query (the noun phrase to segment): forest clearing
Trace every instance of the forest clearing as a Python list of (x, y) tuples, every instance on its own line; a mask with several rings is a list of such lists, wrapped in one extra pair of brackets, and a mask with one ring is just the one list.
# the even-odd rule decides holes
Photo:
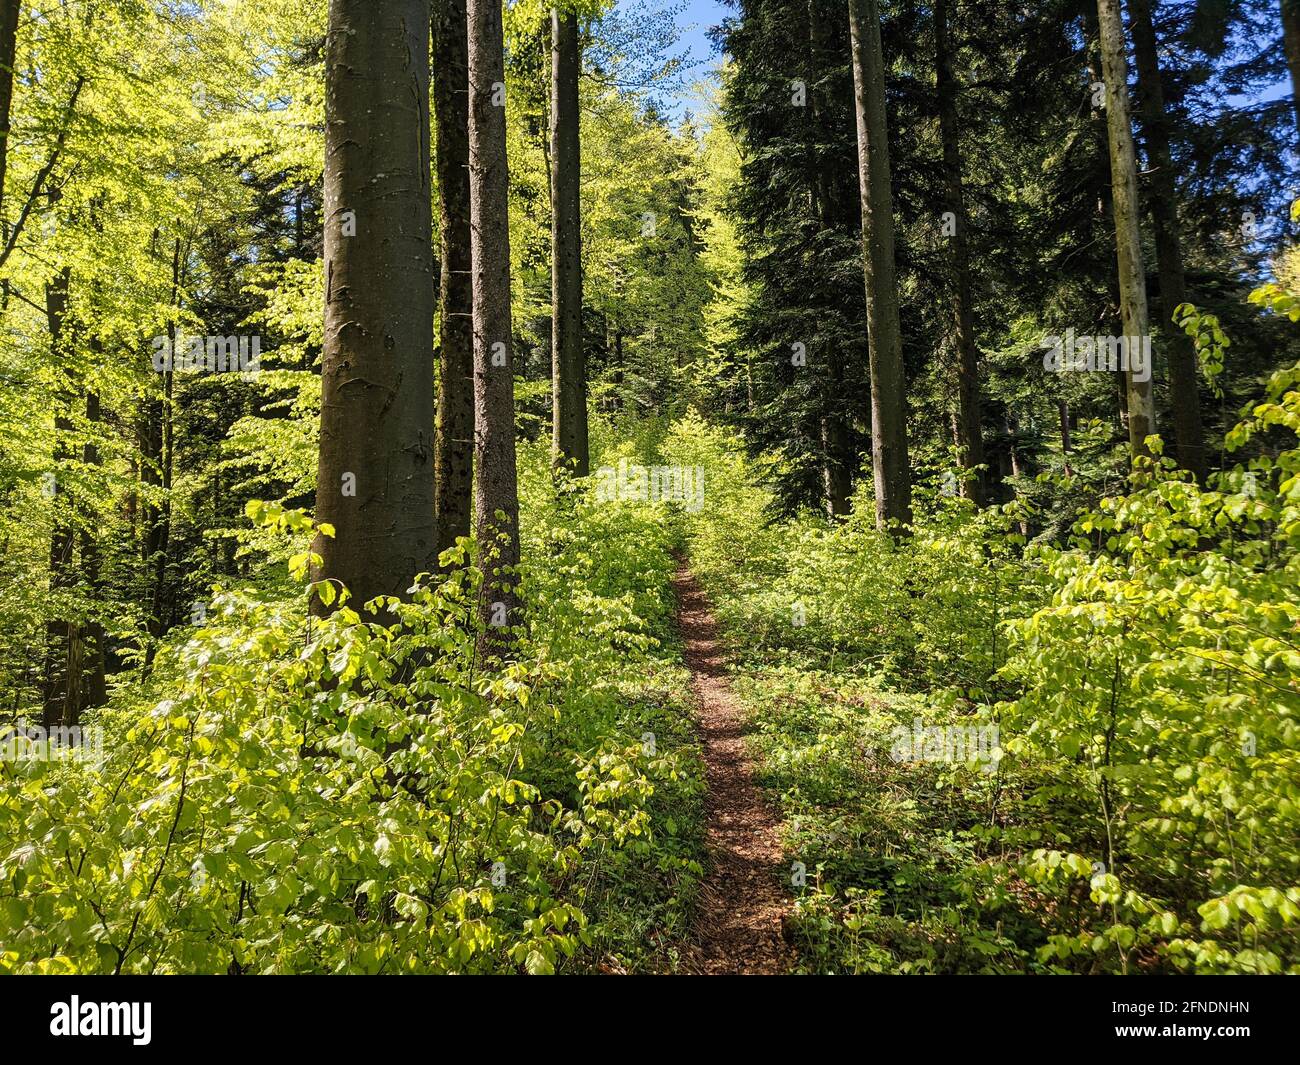
[[(1300, 967), (1300, 3), (1295, 0), (929, 0), (0, 0), (0, 973), (20, 975), (516, 974), (1299, 975)], [(99, 1035), (115, 1016), (55, 1003), (50, 1035)]]

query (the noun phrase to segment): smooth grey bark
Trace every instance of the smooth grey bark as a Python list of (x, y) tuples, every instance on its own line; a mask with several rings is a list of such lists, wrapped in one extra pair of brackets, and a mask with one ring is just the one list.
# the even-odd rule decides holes
[[(435, 567), (433, 430), (434, 422), (433, 347), (434, 290), (429, 172), (429, 0), (330, 0), (326, 61), (325, 267), (326, 275), (321, 424), (316, 519), (334, 525), (335, 537), (317, 536), (315, 550), (321, 557), (316, 578), (339, 581), (350, 590), (354, 608), (379, 595), (404, 596), (416, 575)], [(318, 613), (330, 609), (317, 601)]]
[(883, 528), (894, 522), (911, 524), (911, 489), (907, 442), (906, 395), (895, 268), (892, 198), (879, 8), (877, 0), (849, 0), (862, 222), (863, 253), (872, 397), (872, 445), (877, 525)]
[(473, 287), (470, 218), (468, 46), (466, 0), (434, 0), (433, 27), (433, 96), (439, 200), (441, 253), (439, 366), (435, 434), (437, 549), (440, 554), (471, 533), (474, 425), (473, 340)]
[(583, 286), (581, 256), (579, 80), (581, 61), (577, 16), (551, 9), (552, 57), (550, 124), (550, 150), (552, 226), (552, 464), (573, 469), (578, 477), (589, 474), (586, 364), (582, 341), (582, 300)]
[(963, 494), (979, 505), (984, 505), (984, 475), (973, 471), (984, 463), (980, 393), (980, 369), (974, 329), (966, 213), (961, 173), (962, 167), (959, 138), (958, 85), (953, 72), (948, 24), (949, 0), (935, 0), (934, 11), (936, 52), (936, 77), (946, 210), (952, 214), (954, 231), (950, 238), (949, 283), (954, 335), (957, 352), (958, 390), (957, 433), (962, 469), (966, 472), (961, 485)]
[(508, 176), (506, 144), (505, 89), (501, 0), (468, 0), (470, 112), (470, 175), (474, 326), (475, 460), (475, 528), (484, 580), (480, 606), (484, 625), (480, 647), (486, 656), (495, 656), (511, 641), (506, 629), (519, 621), (514, 567), (519, 563), (519, 516), (516, 459), (511, 308)]
[[(1105, 86), (1113, 210), (1119, 272), (1120, 298), (1124, 336), (1140, 342), (1149, 335), (1148, 313), (1138, 217), (1139, 208), (1136, 163), (1128, 88), (1124, 31), (1119, 0), (1097, 0), (1103, 76)], [(1156, 431), (1151, 378), (1141, 382), (1131, 368), (1125, 372), (1130, 448), (1134, 456), (1147, 453), (1145, 438)]]
[(1204, 483), (1207, 469), (1195, 349), (1191, 338), (1171, 323), (1175, 309), (1187, 300), (1183, 255), (1178, 227), (1176, 182), (1169, 142), (1169, 128), (1152, 14), (1155, 0), (1127, 0), (1134, 43), (1142, 121), (1147, 150), (1150, 194), (1147, 203), (1152, 220), (1158, 273), (1161, 317), (1169, 346), (1168, 360), (1171, 414), (1178, 462)]

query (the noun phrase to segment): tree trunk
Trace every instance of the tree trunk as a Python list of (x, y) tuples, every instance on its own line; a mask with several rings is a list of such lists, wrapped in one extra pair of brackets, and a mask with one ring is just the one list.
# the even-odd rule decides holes
[[(148, 438), (151, 456), (156, 462), (156, 484), (160, 488), (161, 502), (153, 509), (146, 562), (151, 571), (151, 588), (148, 626), (153, 639), (146, 650), (145, 670), (151, 669), (158, 647), (158, 642), (167, 629), (172, 612), (167, 599), (167, 566), (169, 549), (174, 446), (174, 363), (168, 363), (163, 370), (161, 397), (151, 412), (152, 419)], [(169, 306), (178, 306), (181, 296), (183, 273), (182, 240), (178, 237), (174, 242), (172, 287)], [(172, 323), (168, 328), (169, 349), (174, 359), (180, 345), (177, 327)]]
[[(1110, 152), (1112, 197), (1118, 260), (1123, 333), (1129, 344), (1141, 344), (1148, 335), (1148, 317), (1138, 218), (1139, 207), (1135, 155), (1130, 113), (1124, 33), (1118, 0), (1097, 0)], [(1146, 453), (1145, 438), (1156, 432), (1151, 379), (1140, 381), (1131, 367), (1125, 372), (1130, 446), (1133, 456)]]
[(826, 516), (831, 520), (845, 517), (849, 514), (852, 485), (850, 472), (841, 459), (846, 448), (844, 427), (834, 411), (821, 416), (820, 425), (822, 460), (823, 499)]
[[(3, 202), (11, 120), (14, 76), (14, 67), (16, 59), (16, 36), (21, 6), (20, 0), (0, 0), (0, 218), (3, 218)], [(4, 233), (7, 237), (7, 225)]]
[(1072, 470), (1070, 464), (1070, 455), (1072, 447), (1069, 406), (1066, 400), (1058, 399), (1057, 406), (1065, 475), (1068, 477), (1072, 476)]
[(885, 106), (884, 70), (877, 0), (849, 0), (862, 222), (863, 251), (872, 396), (872, 443), (877, 525), (883, 528), (892, 522), (911, 523), (911, 489), (907, 445), (906, 400), (897, 290), (895, 276), (891, 178)]
[(1283, 27), (1284, 46), (1293, 90), (1293, 105), (1296, 113), (1297, 127), (1300, 128), (1300, 0), (1281, 0), (1281, 11)]
[[(47, 729), (76, 725), (80, 719), (82, 678), (80, 659), (81, 635), (79, 625), (69, 617), (55, 615), (46, 623), (46, 647), (42, 691), (42, 726)], [(75, 427), (67, 414), (71, 401), (71, 394), (61, 383), (54, 397), (55, 410), (54, 475), (54, 515), (49, 554), (49, 588), (51, 600), (66, 592), (75, 584), (73, 557), (75, 539), (71, 504), (60, 510), (58, 500), (64, 489), (59, 482), (60, 464), (71, 457), (67, 441)], [(71, 272), (66, 266), (46, 287), (46, 311), (54, 368), (61, 382), (65, 381), (70, 355), (68, 328), (69, 295)]]
[(510, 641), (504, 627), (518, 622), (514, 570), (519, 561), (518, 503), (513, 385), (508, 182), (506, 147), (505, 90), (501, 0), (468, 0), (470, 109), (470, 158), (474, 319), (475, 419), (475, 526), (484, 578), (481, 608), (484, 626), (480, 647), (486, 655), (493, 656)]
[[(434, 291), (429, 170), (429, 0), (330, 0), (326, 59), (325, 306), (321, 420), (316, 516), (336, 529), (334, 537), (317, 536), (314, 549), (321, 558), (316, 577), (340, 582), (350, 590), (355, 608), (378, 595), (404, 596), (416, 575), (436, 567), (433, 441), (433, 333)], [(329, 609), (317, 600), (315, 611)]]
[(579, 81), (581, 58), (576, 14), (551, 9), (552, 63), (550, 122), (552, 221), (552, 262), (553, 464), (573, 468), (578, 477), (589, 474), (586, 365), (582, 342), (582, 266), (581, 261)]
[(441, 248), (439, 365), (435, 441), (437, 548), (439, 554), (453, 546), (458, 537), (469, 537), (471, 529), (474, 414), (473, 358), (473, 295), (471, 250), (468, 106), (468, 47), (465, 0), (434, 0), (434, 110), (437, 146)]
[(1187, 299), (1182, 251), (1178, 228), (1175, 175), (1169, 144), (1169, 129), (1152, 15), (1153, 0), (1127, 0), (1135, 48), (1140, 100), (1150, 173), (1149, 209), (1152, 218), (1159, 280), (1161, 318), (1164, 331), (1170, 336), (1168, 359), (1172, 416), (1178, 462), (1202, 483), (1206, 475), (1206, 459), (1195, 351), (1192, 340), (1180, 329), (1172, 325), (1174, 310)]
[[(170, 538), (171, 496), (173, 472), (174, 438), (174, 409), (173, 405), (174, 371), (168, 368), (163, 375), (163, 391), (159, 409), (158, 441), (159, 445), (159, 481), (162, 497), (155, 514), (156, 526), (153, 539), (154, 549), (150, 561), (153, 570), (150, 621), (150, 628), (156, 640), (166, 631), (169, 613), (167, 599), (167, 566)], [(147, 663), (151, 665), (156, 649), (156, 643), (151, 645), (147, 653)], [(169, 331), (175, 353), (177, 340), (177, 330), (173, 326)]]
[(958, 444), (961, 464), (966, 473), (962, 480), (962, 493), (979, 505), (984, 505), (984, 475), (973, 470), (984, 463), (978, 354), (974, 333), (967, 226), (962, 180), (957, 101), (958, 87), (953, 71), (948, 28), (948, 0), (936, 0), (934, 10), (936, 50), (936, 85), (939, 107), (939, 123), (942, 146), (946, 209), (951, 215), (950, 297), (952, 301), (953, 324), (958, 360)]
[[(85, 625), (87, 682), (86, 703), (88, 707), (102, 706), (107, 701), (104, 623), (94, 613)], [(101, 577), (101, 553), (97, 535), (99, 524), (94, 515), (88, 513), (81, 534), (81, 558), (86, 587), (92, 602), (92, 611), (98, 611), (103, 603), (104, 593)], [(87, 392), (85, 408), (86, 420), (92, 429), (101, 419), (100, 398), (95, 392)], [(98, 447), (91, 439), (83, 447), (83, 462), (88, 467), (101, 465), (101, 459)], [(99, 343), (94, 343), (95, 350), (99, 351)]]
[(616, 387), (613, 391), (613, 409), (621, 414), (624, 408), (624, 401), (622, 387), (625, 380), (624, 333), (621, 328), (615, 330), (613, 383)]
[[(835, 519), (849, 515), (856, 462), (846, 407), (844, 360), (838, 344), (822, 344), (820, 363), (824, 362), (821, 397), (822, 411), (820, 423), (823, 502), (828, 518)], [(825, 0), (807, 0), (808, 52), (807, 99), (810, 111), (809, 135), (813, 140), (826, 129), (828, 109), (820, 83), (824, 64), (831, 63), (827, 24), (818, 5)], [(823, 232), (838, 222), (833, 183), (810, 144), (808, 181), (814, 201), (818, 226)]]

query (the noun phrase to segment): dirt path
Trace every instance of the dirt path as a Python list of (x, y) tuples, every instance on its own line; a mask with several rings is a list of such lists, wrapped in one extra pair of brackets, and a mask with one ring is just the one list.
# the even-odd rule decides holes
[(743, 712), (730, 687), (719, 633), (708, 600), (682, 560), (674, 581), (679, 603), (679, 624), (697, 708), (697, 728), (706, 765), (708, 825), (706, 830), (712, 868), (704, 884), (695, 938), (699, 948), (694, 967), (704, 974), (777, 974), (787, 971), (791, 955), (783, 936), (783, 918), (789, 904), (780, 882), (783, 855), (779, 839), (779, 822), (752, 776), (743, 741)]

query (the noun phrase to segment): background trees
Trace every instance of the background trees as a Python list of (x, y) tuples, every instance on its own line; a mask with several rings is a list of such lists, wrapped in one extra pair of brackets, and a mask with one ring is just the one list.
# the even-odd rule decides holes
[[(0, 586), (8, 683), (31, 695), (65, 683), (69, 641), (34, 662), (24, 649), (72, 626), (102, 648), (110, 680), (203, 610), (213, 581), (247, 577), (263, 535), (244, 526), (243, 506), (256, 497), (309, 507), (322, 489), (317, 457), (324, 330), (326, 5), (310, 0), (201, 6), (177, 20), (131, 8), (97, 20), (79, 3), (39, 17), (20, 5), (3, 202), (0, 404), (11, 427), (2, 451), (11, 581)], [(584, 57), (579, 76), (581, 307), (579, 322), (595, 437), (629, 416), (672, 415), (692, 403), (740, 429), (775, 485), (774, 507), (844, 515), (872, 477), (868, 338), (847, 4), (745, 3), (716, 34), (725, 60), (718, 84), (669, 119), (664, 94), (680, 73), (671, 35), (622, 11), (585, 10), (574, 20)], [(1029, 533), (1046, 535), (1124, 472), (1121, 390), (1107, 375), (1044, 373), (1044, 335), (1122, 331), (1113, 239), (1106, 108), (1093, 104), (1102, 69), (1090, 4), (1063, 0), (1026, 12), (883, 5), (880, 12), (910, 468), (917, 484), (961, 489), (978, 434), (987, 499), (1030, 507)], [(1272, 320), (1240, 311), (1237, 297), (1260, 269), (1284, 217), (1280, 190), (1296, 135), (1290, 97), (1246, 102), (1277, 68), (1283, 26), (1275, 10), (1248, 4), (1225, 11), (1135, 2), (1129, 7), (1147, 287), (1155, 294), (1153, 406), (1184, 466), (1194, 469), (1193, 382), (1210, 463), (1224, 424), (1290, 342)], [(471, 394), (468, 125), (458, 8), (447, 0), (431, 11), (435, 74), (428, 193), (438, 201), (435, 255), (439, 284), (434, 351), (437, 403), (417, 387), (422, 438), (402, 455), (430, 454), (438, 525), (431, 544), (399, 565), (414, 572), (470, 531)], [(578, 187), (551, 147), (554, 44), (549, 7), (510, 11), (504, 138), (509, 161), (509, 335), (517, 440), (552, 436), (556, 315), (552, 253), (554, 191)], [(260, 337), (258, 375), (154, 371), (155, 337)], [(1214, 397), (1169, 315), (1183, 298), (1219, 315), (1235, 341)], [(46, 290), (68, 271), (61, 359), (55, 360)], [(75, 671), (85, 692), (100, 687), (90, 648)], [(338, 253), (357, 253), (366, 234), (359, 214), (357, 238), (338, 238)], [(79, 39), (94, 40), (104, 69), (87, 68)], [(50, 567), (53, 543), (71, 545), (71, 565)], [(1050, 489), (1036, 474), (1069, 471), (1069, 483)], [(343, 436), (329, 429), (326, 444), (342, 463)], [(972, 353), (982, 362), (978, 391), (970, 389)], [(393, 315), (413, 311), (415, 300), (394, 297)], [(28, 607), (28, 586), (56, 589)], [(404, 210), (402, 233), (422, 223)]]

